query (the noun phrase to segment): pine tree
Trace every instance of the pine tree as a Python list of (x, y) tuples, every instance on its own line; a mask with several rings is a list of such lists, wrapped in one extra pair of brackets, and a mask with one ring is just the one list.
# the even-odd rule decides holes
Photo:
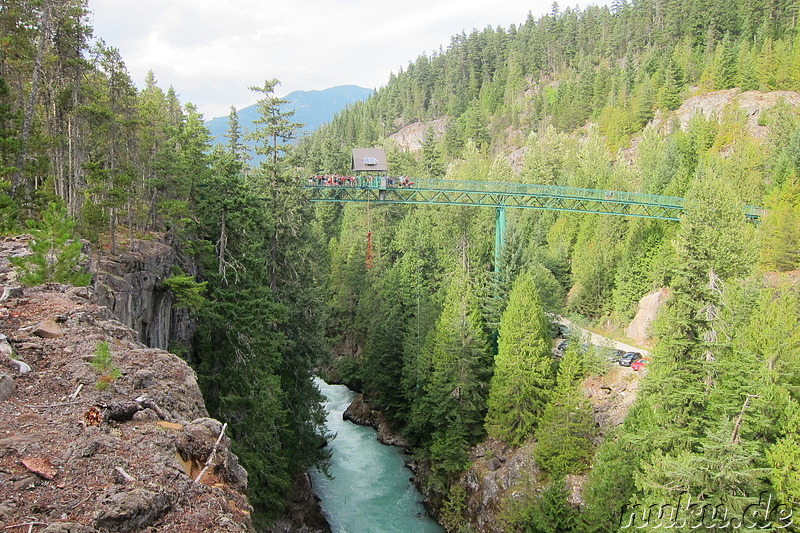
[(75, 222), (67, 216), (66, 209), (53, 203), (43, 212), (41, 221), (28, 220), (27, 225), (33, 238), (30, 243), (32, 255), (19, 258), (11, 258), (12, 263), (22, 268), (25, 272), (20, 278), (21, 282), (30, 286), (50, 282), (64, 283), (79, 286), (87, 285), (92, 275), (83, 271), (79, 264), (82, 248), (82, 243), (73, 236)]
[(228, 129), (225, 136), (228, 140), (227, 149), (238, 160), (245, 164), (251, 159), (247, 152), (246, 146), (243, 141), (243, 136), (241, 127), (239, 124), (239, 119), (237, 111), (235, 107), (231, 105), (228, 123)]
[(502, 316), (499, 330), (498, 351), (495, 361), (495, 368), (490, 387), (486, 425), (489, 436), (518, 446), (530, 435), (537, 424), (549, 397), (549, 390), (553, 382), (552, 359), (548, 322), (541, 307), (531, 273), (523, 272), (518, 276), (510, 293), (507, 307)]
[(475, 443), (483, 433), (483, 420), (486, 410), (486, 389), (485, 384), (489, 371), (487, 357), (487, 342), (481, 326), (475, 297), (467, 271), (461, 266), (451, 279), (442, 311), (432, 337), (431, 375), (425, 391), (425, 408), (433, 429), (427, 449), (434, 466), (434, 483), (441, 485), (467, 467), (469, 446)]
[(444, 176), (445, 172), (444, 166), (433, 129), (430, 126), (426, 131), (422, 147), (422, 156), (420, 162), (422, 168), (423, 174), (427, 177), (436, 179)]
[(533, 504), (528, 507), (526, 515), (523, 519), (522, 524), (526, 531), (541, 533), (570, 533), (574, 531), (582, 531), (582, 527), (577, 520), (577, 512), (566, 502), (568, 494), (564, 479), (556, 479), (551, 482), (542, 490), (541, 495), (534, 500)]
[(713, 85), (714, 89), (726, 89), (734, 87), (737, 79), (737, 53), (736, 46), (732, 41), (729, 35), (726, 35), (722, 41), (717, 46), (714, 56), (714, 81)]
[(253, 86), (249, 89), (261, 95), (256, 105), (260, 117), (253, 122), (254, 130), (245, 135), (245, 139), (253, 141), (255, 145), (254, 151), (256, 155), (262, 157), (261, 169), (268, 177), (273, 182), (283, 174), (282, 164), (290, 146), (289, 141), (295, 138), (296, 130), (303, 125), (291, 121), (295, 111), (287, 111), (282, 107), (289, 102), (273, 95), (279, 83), (277, 79), (265, 80), (263, 87)]
[(760, 262), (763, 268), (767, 270), (786, 271), (793, 270), (800, 267), (800, 186), (788, 181), (768, 200), (768, 209), (759, 228), (761, 239)]

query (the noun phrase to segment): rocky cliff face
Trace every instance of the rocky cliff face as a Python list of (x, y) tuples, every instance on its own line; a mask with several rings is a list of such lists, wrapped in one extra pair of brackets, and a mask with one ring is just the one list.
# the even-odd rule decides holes
[(95, 274), (94, 286), (98, 303), (107, 307), (119, 321), (137, 332), (137, 340), (150, 347), (168, 350), (171, 340), (188, 346), (191, 341), (194, 325), (186, 310), (173, 308), (173, 296), (162, 284), (163, 280), (171, 276), (173, 267), (180, 264), (188, 273), (193, 269), (188, 265), (182, 265), (179, 257), (172, 246), (157, 241), (134, 239), (132, 250), (125, 250), (115, 254), (95, 254), (92, 261), (92, 269)]
[[(22, 528), (29, 531), (90, 533), (96, 531), (252, 532), (249, 505), (245, 496), (247, 475), (231, 452), (221, 423), (208, 417), (193, 370), (181, 359), (165, 351), (143, 345), (137, 333), (116, 319), (108, 308), (100, 305), (92, 289), (51, 284), (24, 290), (5, 290), (0, 306), (0, 412), (0, 529)], [(24, 253), (25, 242), (0, 240), (0, 286), (13, 286), (14, 275), (5, 257)], [(115, 295), (115, 301), (130, 311), (133, 319), (146, 320), (147, 313), (137, 315), (136, 306)], [(99, 345), (108, 345), (111, 359), (102, 366)], [(151, 281), (140, 279), (142, 287)]]

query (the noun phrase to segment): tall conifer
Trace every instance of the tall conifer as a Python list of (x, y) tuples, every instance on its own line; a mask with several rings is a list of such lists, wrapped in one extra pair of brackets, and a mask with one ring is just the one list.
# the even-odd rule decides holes
[(508, 305), (502, 316), (499, 329), (498, 353), (495, 359), (495, 370), (491, 381), (486, 422), (487, 431), (491, 437), (503, 440), (513, 444), (520, 444), (534, 429), (550, 395), (549, 390), (553, 384), (551, 344), (548, 323), (541, 306), (531, 272), (523, 272), (517, 278), (509, 296)]

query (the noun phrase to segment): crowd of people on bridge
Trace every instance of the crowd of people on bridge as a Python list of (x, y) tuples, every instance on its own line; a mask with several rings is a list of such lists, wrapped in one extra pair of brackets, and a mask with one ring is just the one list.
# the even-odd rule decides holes
[(313, 175), (308, 178), (308, 186), (315, 186), (342, 187), (363, 187), (361, 188), (386, 186), (391, 187), (410, 188), (414, 186), (414, 182), (409, 177), (403, 176), (398, 177), (388, 176), (346, 176), (335, 174), (325, 174), (323, 175)]

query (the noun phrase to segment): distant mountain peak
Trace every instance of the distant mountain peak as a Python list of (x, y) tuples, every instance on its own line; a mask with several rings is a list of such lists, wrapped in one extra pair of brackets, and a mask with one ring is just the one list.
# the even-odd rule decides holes
[[(352, 85), (343, 85), (320, 90), (294, 91), (282, 98), (288, 101), (287, 108), (295, 110), (294, 121), (305, 125), (297, 131), (298, 138), (305, 133), (310, 133), (323, 124), (332, 120), (335, 115), (350, 105), (368, 98), (373, 94), (374, 90)], [(219, 143), (224, 145), (227, 141), (225, 135), (228, 129), (228, 115), (207, 120), (205, 124), (211, 134), (213, 144)], [(243, 132), (252, 131), (252, 122), (258, 118), (257, 106), (254, 104), (238, 110), (239, 124)]]

